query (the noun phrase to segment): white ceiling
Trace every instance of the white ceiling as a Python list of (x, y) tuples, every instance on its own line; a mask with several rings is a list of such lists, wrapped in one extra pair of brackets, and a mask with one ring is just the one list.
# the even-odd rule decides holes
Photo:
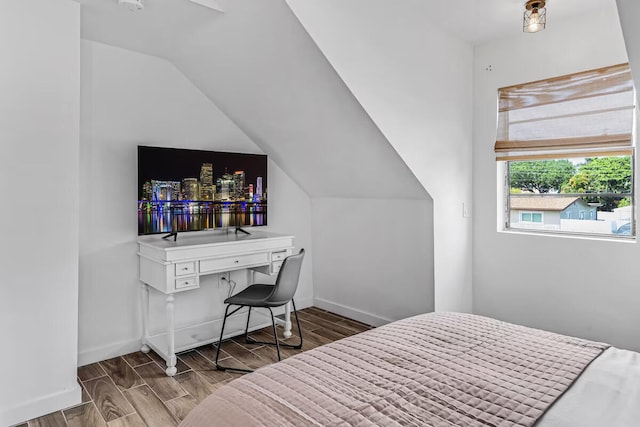
[(216, 19), (223, 17), (224, 13), (208, 8), (187, 0), (144, 0), (144, 10), (132, 11), (118, 4), (118, 0), (81, 0), (81, 37), (161, 57), (167, 57), (176, 47), (176, 39), (192, 32), (205, 25), (212, 25)]
[[(187, 34), (224, 17), (224, 13), (203, 7), (188, 0), (145, 0), (145, 7), (142, 11), (132, 12), (117, 4), (117, 0), (80, 0), (82, 7), (82, 33), (83, 37), (164, 57), (173, 47), (173, 37), (180, 34)], [(436, 25), (464, 40), (476, 45), (522, 32), (522, 18), (525, 0), (423, 0), (433, 3), (429, 7), (429, 16), (424, 17), (425, 25)], [(564, 19), (584, 13), (597, 13), (599, 9), (615, 5), (615, 0), (547, 0), (547, 26), (559, 25)], [(412, 1), (396, 0), (392, 7), (412, 7)], [(223, 10), (228, 2), (241, 0), (217, 0), (215, 5)], [(286, 0), (262, 0), (280, 2)], [(423, 13), (424, 7), (416, 13)]]
[[(525, 0), (446, 0), (436, 2), (432, 0), (434, 4), (434, 16), (425, 19), (429, 22), (436, 23), (461, 38), (474, 44), (481, 44), (491, 40), (507, 37), (511, 34), (517, 34), (522, 32), (522, 23)], [(547, 29), (568, 18), (585, 13), (597, 13), (599, 9), (615, 6), (615, 0), (547, 0)]]

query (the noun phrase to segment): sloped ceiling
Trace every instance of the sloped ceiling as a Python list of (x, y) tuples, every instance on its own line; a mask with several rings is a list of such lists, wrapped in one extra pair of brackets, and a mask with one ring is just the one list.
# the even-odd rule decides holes
[(640, 87), (640, 28), (638, 25), (638, 18), (640, 18), (640, 2), (637, 0), (617, 0), (617, 5), (626, 46), (628, 57), (634, 80), (636, 93)]
[(168, 59), (190, 79), (312, 197), (387, 198), (422, 199), (430, 197), (343, 83), (283, 0), (251, 0), (220, 2), (225, 13), (213, 11), (184, 0), (148, 0), (143, 11), (131, 12), (117, 5), (116, 1), (86, 0), (82, 8), (82, 37), (88, 39), (122, 47)]
[[(349, 91), (295, 17), (284, 0), (219, 0), (215, 2), (224, 12), (206, 8), (189, 0), (146, 0), (144, 10), (133, 13), (117, 4), (117, 0), (82, 0), (82, 37), (89, 39), (168, 59), (188, 77), (312, 197), (425, 198), (426, 192)], [(439, 26), (463, 40), (476, 44), (520, 31), (524, 0), (452, 0), (445, 2), (437, 2), (429, 8), (425, 23)], [(578, 11), (597, 11), (603, 0), (564, 0), (548, 3), (549, 26)], [(411, 7), (406, 4), (394, 5), (388, 7)], [(402, 23), (390, 22), (390, 29)]]

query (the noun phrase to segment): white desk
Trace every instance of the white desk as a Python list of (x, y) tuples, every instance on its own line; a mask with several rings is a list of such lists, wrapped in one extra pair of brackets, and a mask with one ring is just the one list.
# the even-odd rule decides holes
[[(166, 374), (172, 377), (176, 372), (176, 353), (218, 341), (219, 337), (221, 313), (220, 319), (176, 330), (174, 324), (174, 294), (200, 288), (200, 276), (230, 272), (242, 269), (249, 269), (272, 275), (277, 274), (284, 258), (292, 254), (294, 237), (252, 230), (250, 235), (221, 232), (184, 233), (179, 235), (176, 242), (163, 239), (159, 236), (145, 236), (138, 239), (139, 251), (139, 278), (141, 282), (141, 299), (143, 323), (142, 352), (148, 352), (150, 347), (165, 359), (167, 365)], [(165, 294), (166, 320), (166, 333), (149, 336), (149, 288)], [(291, 337), (290, 305), (286, 305), (284, 328), (284, 337)], [(229, 327), (232, 332), (222, 338), (227, 338), (238, 332)], [(267, 326), (264, 324), (253, 328)]]

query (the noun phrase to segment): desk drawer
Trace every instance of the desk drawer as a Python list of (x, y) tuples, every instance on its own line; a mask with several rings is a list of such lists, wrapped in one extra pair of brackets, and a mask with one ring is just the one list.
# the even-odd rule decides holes
[(180, 289), (196, 287), (197, 285), (197, 281), (196, 277), (187, 277), (189, 278), (185, 278), (177, 279), (175, 281), (175, 287), (176, 289)]
[(195, 262), (184, 262), (180, 263), (176, 263), (175, 266), (175, 275), (178, 276), (191, 275), (195, 273)]
[(275, 274), (279, 272), (282, 266), (283, 262), (283, 260), (280, 261), (272, 262), (271, 267), (271, 274)]
[(285, 250), (286, 251), (273, 252), (272, 255), (272, 260), (273, 262), (280, 261), (284, 260), (287, 256), (287, 251)]
[(269, 258), (268, 253), (259, 253), (255, 254), (241, 255), (233, 257), (214, 259), (200, 261), (200, 272), (203, 273), (220, 271), (221, 272), (234, 269), (239, 269), (248, 266), (265, 265), (269, 263)]

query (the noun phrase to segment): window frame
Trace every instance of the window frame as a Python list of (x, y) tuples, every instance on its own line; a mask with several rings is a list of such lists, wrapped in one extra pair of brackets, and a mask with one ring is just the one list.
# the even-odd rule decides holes
[[(498, 88), (497, 129), (496, 142), (494, 148), (497, 164), (503, 167), (503, 186), (502, 207), (503, 217), (501, 222), (503, 231), (530, 232), (545, 234), (568, 234), (574, 236), (636, 240), (636, 153), (635, 146), (637, 111), (636, 92), (629, 64), (625, 63)], [(611, 228), (594, 225), (590, 230), (581, 231), (582, 227), (566, 223), (566, 229), (561, 231), (563, 214), (570, 205), (563, 207), (561, 201), (537, 204), (518, 201), (514, 210), (522, 211), (517, 217), (512, 216), (512, 199), (517, 193), (511, 193), (511, 162), (558, 160), (569, 160), (577, 166), (576, 158), (589, 159), (622, 156), (630, 159), (630, 182), (623, 181), (621, 185), (598, 186), (609, 192), (591, 192), (588, 186), (579, 189), (587, 193), (561, 193), (562, 189), (540, 187), (541, 197), (573, 197), (582, 199), (579, 205), (589, 204), (590, 208), (579, 206), (570, 211), (578, 220), (600, 219), (599, 212), (608, 212), (616, 208), (620, 200), (627, 198), (630, 202), (630, 213), (626, 216), (615, 217), (602, 215)], [(560, 209), (560, 222), (544, 225), (544, 214), (541, 223), (522, 221), (522, 212), (531, 210), (541, 212), (536, 206), (552, 212)], [(631, 223), (631, 235), (617, 234), (617, 221)], [(539, 184), (534, 176), (532, 183), (526, 188), (536, 194)], [(520, 220), (521, 226), (512, 227), (511, 219)], [(599, 210), (602, 205), (593, 205), (604, 201), (606, 208)], [(600, 172), (608, 167), (600, 162)], [(538, 164), (531, 172), (539, 171)], [(594, 200), (595, 196), (606, 200)], [(610, 191), (625, 191), (616, 194)], [(581, 209), (585, 214), (580, 218)], [(529, 171), (525, 168), (525, 178)]]

